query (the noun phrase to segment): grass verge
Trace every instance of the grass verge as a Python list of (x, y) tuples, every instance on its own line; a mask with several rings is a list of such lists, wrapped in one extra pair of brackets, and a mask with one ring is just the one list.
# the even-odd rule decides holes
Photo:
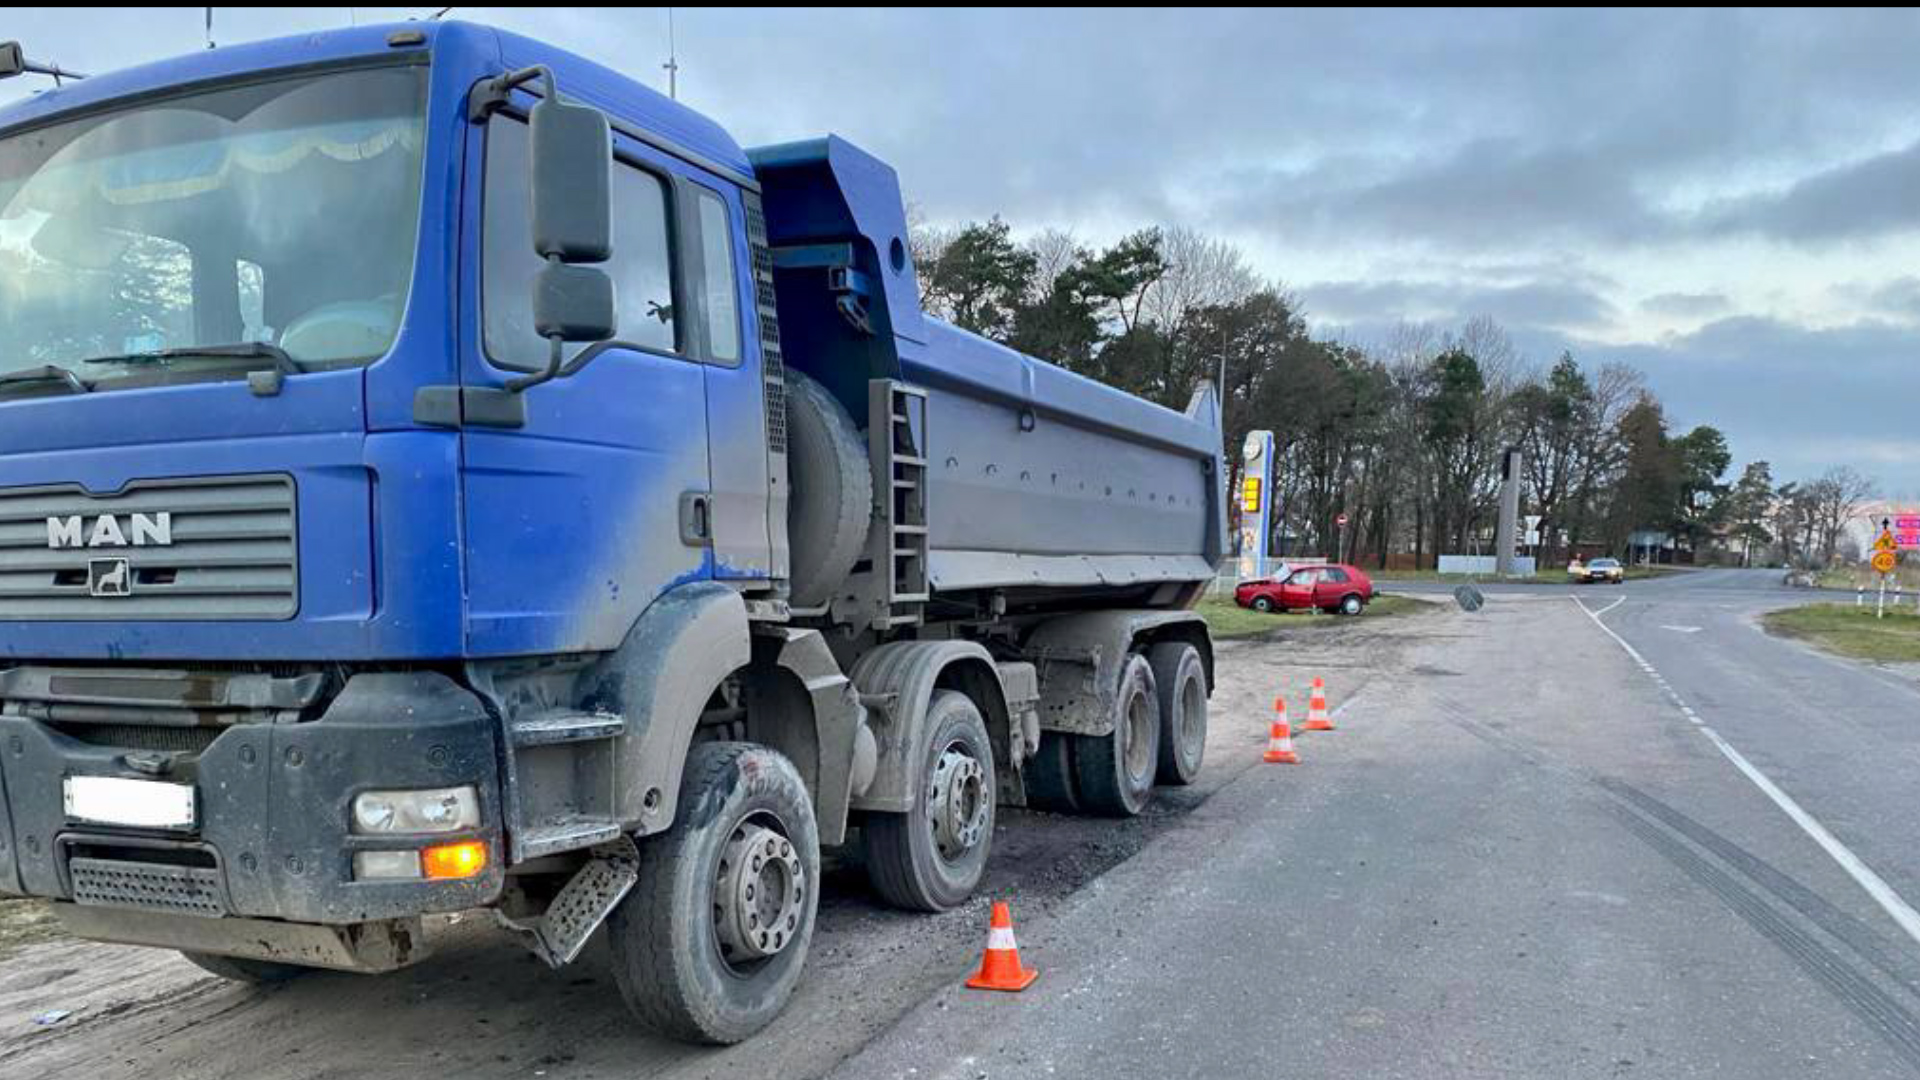
[[(1326, 615), (1316, 612), (1262, 613), (1239, 607), (1228, 598), (1209, 598), (1198, 606), (1215, 639), (1253, 638), (1284, 630), (1319, 631), (1353, 623), (1344, 617)], [(1435, 609), (1438, 605), (1404, 596), (1383, 594), (1375, 597), (1359, 619), (1389, 618), (1417, 614)]]
[(1762, 618), (1766, 629), (1776, 635), (1801, 639), (1832, 653), (1860, 660), (1888, 663), (1920, 663), (1920, 616), (1908, 611), (1889, 613), (1883, 618), (1875, 618), (1872, 606), (1856, 607), (1851, 604), (1817, 604), (1769, 612)]

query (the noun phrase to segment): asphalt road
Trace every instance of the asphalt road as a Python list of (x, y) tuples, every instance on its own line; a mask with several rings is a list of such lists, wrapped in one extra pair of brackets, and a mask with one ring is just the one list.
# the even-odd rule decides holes
[[(1019, 997), (944, 991), (843, 1066), (840, 1077), (1174, 1076), (1501, 1077), (1882, 1077), (1920, 1074), (1920, 946), (1895, 917), (1920, 891), (1911, 809), (1920, 783), (1920, 691), (1903, 678), (1822, 657), (1759, 632), (1752, 615), (1805, 597), (1778, 588), (1774, 574), (1713, 571), (1607, 589), (1495, 588), (1484, 612), (1437, 617), (1403, 667), (1350, 702), (1337, 733), (1302, 739), (1304, 765), (1251, 768), (1135, 858), (1078, 893), (1068, 907), (1018, 928), (1040, 982)], [(1892, 905), (1863, 887), (1861, 871), (1885, 883)]]
[[(810, 971), (790, 1012), (761, 1037), (724, 1052), (680, 1047), (638, 1034), (617, 1003), (598, 946), (572, 970), (547, 972), (475, 918), (438, 931), (442, 952), (419, 968), (377, 980), (324, 975), (262, 993), (225, 985), (164, 954), (55, 940), (0, 957), (0, 1077), (814, 1077), (1462, 1077), (1867, 1077), (1920, 1075), (1920, 944), (1900, 920), (1920, 891), (1910, 812), (1920, 781), (1920, 685), (1904, 674), (1829, 659), (1756, 629), (1757, 612), (1810, 598), (1765, 573), (1707, 571), (1612, 588), (1492, 587), (1487, 608), (1392, 619), (1277, 616), (1282, 639), (1223, 646), (1207, 768), (1198, 787), (1161, 796), (1148, 817), (1124, 824), (1039, 814), (1004, 814), (984, 896), (963, 910), (927, 918), (879, 908), (853, 865), (830, 873)], [(1299, 736), (1300, 766), (1258, 764), (1273, 694), (1295, 700), (1315, 673), (1331, 683), (1340, 731)], [(985, 937), (986, 903), (1011, 900), (1024, 957), (1042, 976), (1018, 996), (961, 990)], [(46, 1027), (32, 1018), (55, 1008), (72, 1016)]]

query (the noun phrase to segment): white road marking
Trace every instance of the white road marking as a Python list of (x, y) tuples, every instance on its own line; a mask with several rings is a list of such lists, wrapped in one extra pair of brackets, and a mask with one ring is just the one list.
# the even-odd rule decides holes
[(1599, 612), (1588, 609), (1578, 598), (1570, 598), (1605, 633), (1616, 642), (1639, 667), (1655, 679), (1684, 716), (1708, 738), (1718, 750), (1836, 862), (1909, 937), (1920, 944), (1920, 914), (1881, 877), (1709, 725), (1675, 692), (1643, 656), (1599, 617), (1620, 601)]
[(1692, 634), (1701, 632), (1702, 627), (1696, 626), (1667, 625), (1664, 623), (1661, 628), (1666, 630), (1673, 631), (1685, 634)]
[[(1618, 598), (1597, 613), (1589, 611), (1589, 615), (1603, 615), (1616, 608), (1625, 601), (1625, 597)], [(1581, 607), (1583, 611), (1587, 610), (1586, 605), (1577, 598), (1573, 598), (1576, 603)]]

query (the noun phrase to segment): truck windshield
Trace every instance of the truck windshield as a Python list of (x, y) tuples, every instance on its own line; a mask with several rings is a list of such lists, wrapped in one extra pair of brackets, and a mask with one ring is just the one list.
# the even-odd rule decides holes
[(278, 349), (304, 370), (366, 363), (386, 353), (397, 334), (413, 264), (420, 203), (425, 84), (423, 67), (342, 72), (270, 81), (185, 95), (21, 132), (0, 140), (0, 372), (51, 366), (71, 370), (96, 390), (122, 382), (189, 380), (271, 363)]

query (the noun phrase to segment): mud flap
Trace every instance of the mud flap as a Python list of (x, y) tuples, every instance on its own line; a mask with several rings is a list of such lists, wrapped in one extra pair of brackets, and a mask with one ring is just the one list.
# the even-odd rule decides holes
[(553, 968), (565, 966), (575, 960), (593, 934), (638, 882), (638, 848), (631, 838), (624, 836), (591, 849), (589, 861), (571, 878), (540, 917), (522, 923), (497, 913), (501, 923), (516, 933), (523, 945)]

